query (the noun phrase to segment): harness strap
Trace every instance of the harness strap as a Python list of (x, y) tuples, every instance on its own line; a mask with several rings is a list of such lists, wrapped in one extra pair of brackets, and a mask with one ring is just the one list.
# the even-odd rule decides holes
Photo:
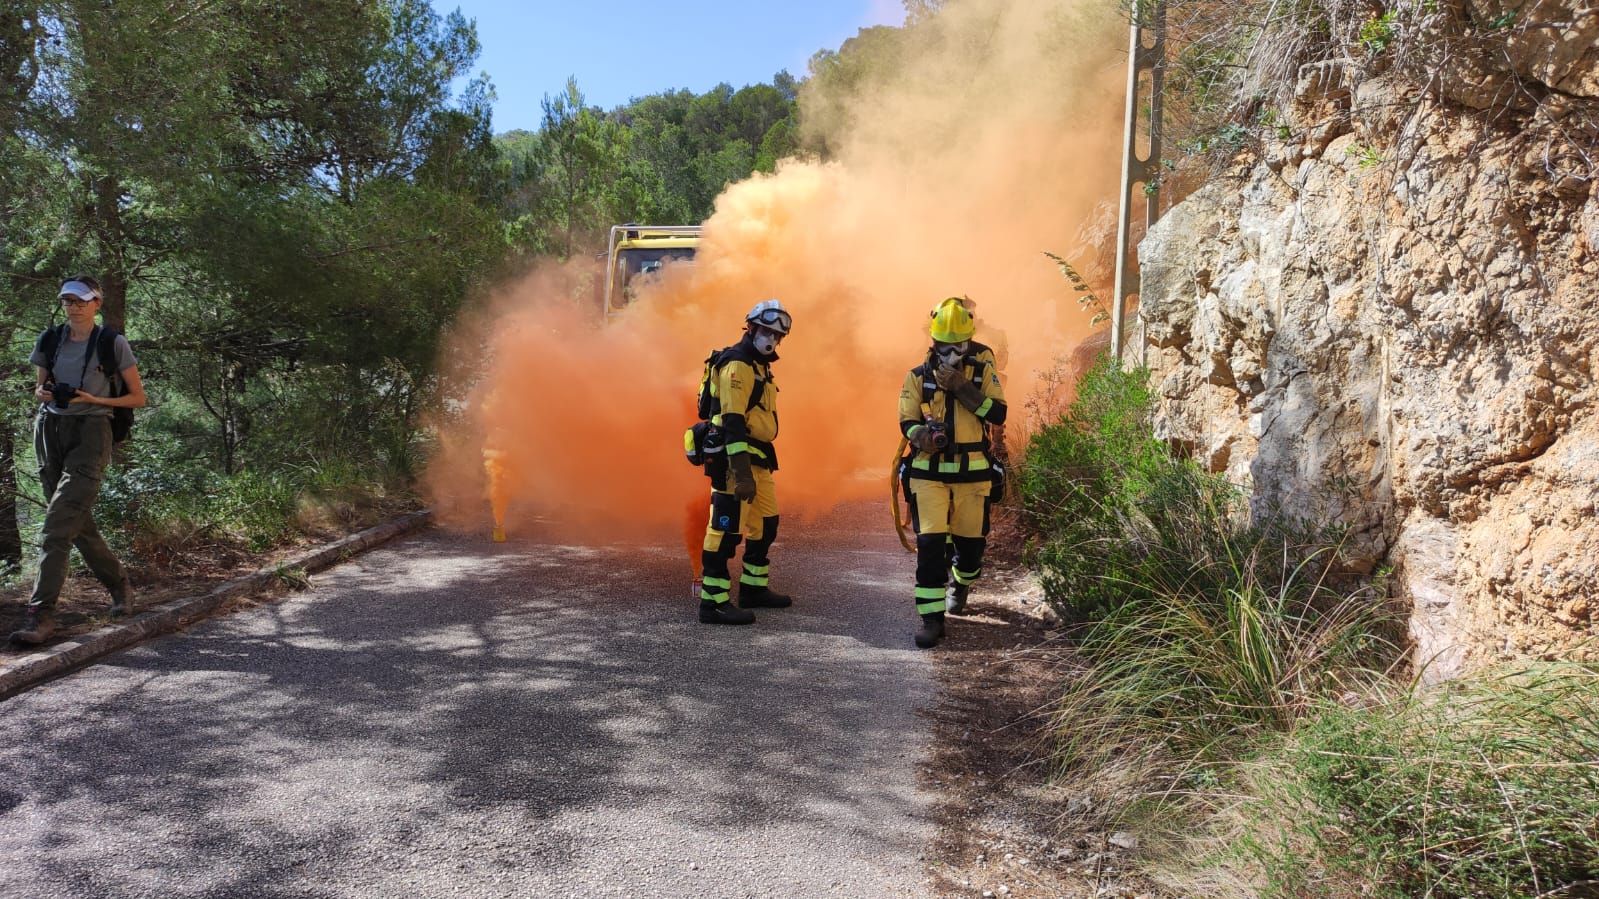
[[(96, 324), (91, 330), (85, 350), (82, 368), (77, 386), (81, 388), (85, 379), (91, 355), (116, 391), (115, 379), (121, 374), (115, 371), (114, 362), (108, 361), (108, 356), (114, 357), (115, 333)], [(63, 323), (46, 331), (42, 341), (46, 357), (46, 369), (54, 379), (54, 368), (62, 343), (69, 338), (70, 323)]]

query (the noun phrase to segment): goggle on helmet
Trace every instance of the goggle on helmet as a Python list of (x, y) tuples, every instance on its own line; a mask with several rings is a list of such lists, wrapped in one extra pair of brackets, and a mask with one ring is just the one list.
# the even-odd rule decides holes
[(775, 299), (761, 301), (753, 308), (746, 317), (746, 322), (750, 324), (757, 324), (770, 329), (782, 335), (789, 335), (792, 325), (792, 318), (789, 312), (784, 309), (779, 301)]

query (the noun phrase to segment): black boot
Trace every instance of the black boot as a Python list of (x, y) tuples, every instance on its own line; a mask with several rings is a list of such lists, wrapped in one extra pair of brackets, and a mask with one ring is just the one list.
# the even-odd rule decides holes
[(118, 590), (112, 591), (109, 615), (112, 620), (121, 619), (133, 613), (133, 598), (131, 587), (125, 582)]
[(39, 645), (47, 641), (56, 631), (55, 617), (53, 609), (38, 609), (30, 607), (27, 612), (23, 627), (9, 635), (12, 643), (24, 645)]
[(710, 624), (745, 625), (754, 623), (755, 617), (751, 612), (738, 608), (731, 602), (714, 602), (702, 600), (699, 609), (699, 622)]
[(740, 584), (739, 605), (744, 609), (757, 608), (785, 608), (792, 605), (792, 597), (775, 592), (766, 587), (753, 587)]
[(950, 586), (946, 598), (946, 611), (950, 614), (960, 615), (965, 613), (970, 586), (956, 583)]
[(945, 637), (945, 614), (940, 612), (921, 615), (923, 623), (922, 628), (914, 635), (915, 645), (919, 648), (925, 649), (933, 647)]

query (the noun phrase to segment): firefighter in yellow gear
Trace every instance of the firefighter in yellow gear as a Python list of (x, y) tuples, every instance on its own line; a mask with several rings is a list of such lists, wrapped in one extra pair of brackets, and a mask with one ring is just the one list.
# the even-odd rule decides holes
[(994, 354), (990, 348), (974, 341), (975, 325), (963, 297), (949, 297), (935, 307), (929, 329), (932, 343), (924, 362), (906, 375), (899, 402), (899, 425), (910, 446), (898, 469), (918, 538), (914, 605), (923, 623), (914, 640), (919, 648), (931, 648), (945, 637), (945, 611), (958, 614), (964, 609), (970, 585), (980, 577), (992, 500), (1002, 494), (1003, 471), (994, 454), (989, 431), (1002, 425), (1008, 412)]
[[(774, 442), (778, 436), (777, 389), (771, 370), (779, 343), (791, 330), (792, 318), (777, 299), (758, 303), (745, 318), (745, 334), (739, 342), (711, 356), (706, 384), (717, 405), (709, 421), (721, 450), (712, 452), (705, 468), (712, 481), (710, 516), (703, 546), (699, 621), (714, 624), (749, 624), (755, 620), (751, 608), (780, 608), (792, 605), (791, 597), (771, 590), (769, 552), (778, 531), (779, 517), (773, 475), (778, 466)], [(736, 606), (732, 603), (730, 562), (741, 540), (746, 540)]]

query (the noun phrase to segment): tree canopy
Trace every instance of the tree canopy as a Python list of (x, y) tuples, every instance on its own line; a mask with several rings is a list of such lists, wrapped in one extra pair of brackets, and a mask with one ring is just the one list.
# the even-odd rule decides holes
[(542, 123), (537, 131), (511, 131), (496, 138), (507, 190), (506, 214), (512, 220), (514, 237), (530, 251), (565, 256), (594, 249), (608, 225), (632, 221), (665, 224), (695, 224), (710, 216), (715, 199), (728, 184), (775, 168), (777, 160), (797, 152), (797, 81), (785, 71), (777, 73), (772, 82), (735, 89), (724, 83), (703, 94), (680, 90), (644, 96), (608, 112), (589, 105), (574, 79), (560, 93), (544, 98)]

